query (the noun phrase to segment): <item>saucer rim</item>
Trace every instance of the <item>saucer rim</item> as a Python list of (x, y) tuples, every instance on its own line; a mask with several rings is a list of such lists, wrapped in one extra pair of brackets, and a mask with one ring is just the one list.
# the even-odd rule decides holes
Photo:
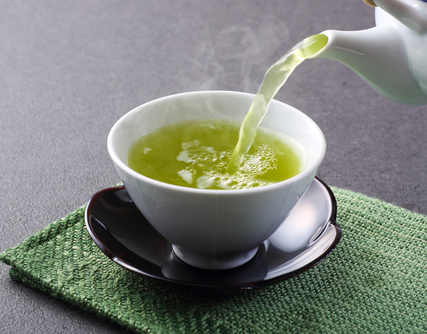
[[(262, 279), (244, 283), (217, 284), (202, 282), (192, 282), (159, 276), (136, 267), (132, 264), (129, 264), (116, 256), (104, 243), (93, 230), (91, 226), (90, 218), (91, 207), (98, 197), (107, 192), (127, 189), (123, 186), (109, 187), (96, 192), (87, 203), (84, 214), (85, 226), (91, 238), (98, 248), (111, 260), (122, 267), (135, 273), (154, 280), (171, 284), (189, 287), (228, 290), (250, 290), (259, 289), (288, 279), (298, 275), (312, 268), (324, 260), (335, 248), (341, 239), (342, 233), (342, 229), (336, 220), (337, 212), (337, 204), (335, 196), (331, 189), (326, 183), (316, 176), (314, 179), (320, 183), (326, 190), (330, 198), (331, 208), (331, 212), (328, 220), (325, 220), (324, 231), (332, 226), (335, 231), (335, 235), (334, 239), (325, 251), (308, 263), (288, 273), (283, 274), (267, 279)], [(170, 255), (164, 254), (165, 261), (168, 256), (174, 256), (174, 259), (182, 265), (189, 267), (195, 270), (211, 271), (203, 269), (194, 268), (182, 261), (172, 252)], [(224, 273), (228, 271), (237, 269), (239, 268), (234, 268), (220, 271)], [(129, 252), (140, 258), (140, 256), (129, 250)], [(168, 241), (163, 237), (163, 245)], [(321, 238), (320, 234), (317, 239)], [(120, 243), (126, 248), (124, 244)]]

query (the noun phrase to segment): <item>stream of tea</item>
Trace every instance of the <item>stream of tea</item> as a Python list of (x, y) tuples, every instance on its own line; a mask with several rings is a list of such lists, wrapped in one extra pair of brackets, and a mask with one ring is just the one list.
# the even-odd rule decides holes
[(296, 67), (306, 59), (313, 57), (317, 53), (327, 44), (328, 40), (327, 36), (321, 34), (308, 37), (296, 45), (274, 64), (268, 69), (248, 112), (240, 128), (238, 142), (231, 157), (227, 170), (230, 174), (235, 173), (239, 168), (245, 156), (252, 144), (255, 138), (257, 130), (268, 109), (270, 103), (278, 91), (284, 84)]
[(144, 135), (134, 143), (128, 154), (128, 165), (137, 172), (150, 178), (174, 185), (204, 189), (247, 189), (267, 185), (285, 180), (298, 174), (305, 168), (305, 154), (301, 144), (289, 136), (270, 129), (258, 128), (269, 107), (271, 101), (293, 71), (303, 60), (312, 57), (327, 44), (327, 37), (323, 35), (315, 35), (305, 39), (295, 46), (272, 66), (268, 69), (242, 124), (221, 120), (191, 121), (171, 124)]

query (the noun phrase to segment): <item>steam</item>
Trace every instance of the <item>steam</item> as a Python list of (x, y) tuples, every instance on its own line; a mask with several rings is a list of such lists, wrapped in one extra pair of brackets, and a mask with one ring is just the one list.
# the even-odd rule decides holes
[(264, 74), (271, 64), (285, 52), (283, 45), (289, 38), (289, 31), (286, 25), (279, 18), (269, 15), (260, 23), (253, 21), (249, 22), (245, 25), (238, 25), (226, 27), (213, 39), (204, 37), (205, 31), (199, 39), (200, 43), (195, 48), (191, 61), (194, 65), (195, 72), (181, 82), (183, 90), (235, 90), (256, 93), (261, 82)]

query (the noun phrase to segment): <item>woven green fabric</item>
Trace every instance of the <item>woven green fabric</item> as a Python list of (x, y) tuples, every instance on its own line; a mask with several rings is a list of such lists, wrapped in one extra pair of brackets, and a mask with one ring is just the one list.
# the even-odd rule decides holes
[(338, 204), (338, 221), (343, 229), (343, 238), (333, 253), (317, 266), (291, 279), (254, 291), (240, 291), (233, 293), (212, 293), (167, 285), (150, 280), (124, 269), (104, 256), (91, 240), (84, 226), (84, 207), (55, 222), (17, 246), (0, 254), (0, 260), (12, 266), (10, 274), (14, 279), (138, 332), (147, 333), (361, 333), (427, 333), (427, 217), (347, 190), (333, 188)]

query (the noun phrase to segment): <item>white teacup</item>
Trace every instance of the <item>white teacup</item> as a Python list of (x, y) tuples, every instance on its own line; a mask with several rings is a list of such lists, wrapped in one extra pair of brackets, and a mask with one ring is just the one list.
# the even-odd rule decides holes
[(281, 224), (312, 181), (324, 157), (326, 149), (325, 139), (321, 130), (309, 117), (289, 105), (273, 100), (261, 125), (288, 134), (299, 142), (306, 151), (307, 161), (306, 168), (299, 174), (287, 180), (263, 187), (240, 190), (219, 190), (195, 189), (168, 184), (151, 179), (136, 172), (127, 166), (127, 155), (132, 144), (143, 135), (165, 125), (186, 120), (215, 119), (235, 120), (242, 121), (254, 99), (254, 95), (245, 93), (224, 91), (202, 91), (173, 95), (158, 99), (139, 106), (126, 114), (113, 126), (108, 137), (108, 150), (117, 171), (135, 204), (146, 218), (159, 233), (172, 243), (175, 254), (183, 261), (195, 267), (206, 269), (228, 269), (244, 264), (256, 254), (258, 248)]

